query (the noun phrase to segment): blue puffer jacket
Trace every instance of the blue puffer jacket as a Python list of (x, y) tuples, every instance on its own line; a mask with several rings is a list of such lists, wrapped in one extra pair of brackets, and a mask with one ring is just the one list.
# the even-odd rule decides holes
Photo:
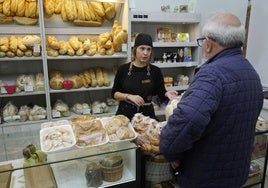
[(221, 52), (204, 64), (196, 74), (194, 79), (185, 93), (173, 114), (168, 120), (167, 125), (162, 129), (160, 140), (160, 152), (162, 152), (168, 161), (176, 161), (180, 160), (180, 172), (178, 176), (178, 183), (183, 188), (237, 188), (242, 186), (246, 181), (248, 176), (255, 130), (255, 125), (263, 104), (262, 86), (258, 75), (252, 66), (241, 54), (240, 48), (231, 48)]

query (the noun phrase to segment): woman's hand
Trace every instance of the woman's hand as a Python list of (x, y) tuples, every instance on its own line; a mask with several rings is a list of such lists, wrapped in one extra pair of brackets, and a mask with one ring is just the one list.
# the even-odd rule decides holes
[(142, 106), (144, 103), (144, 102), (143, 98), (138, 95), (128, 95), (127, 99), (134, 103), (138, 106)]
[(165, 94), (166, 97), (170, 99), (168, 100), (171, 100), (177, 97), (178, 96), (178, 92), (176, 91), (167, 91)]

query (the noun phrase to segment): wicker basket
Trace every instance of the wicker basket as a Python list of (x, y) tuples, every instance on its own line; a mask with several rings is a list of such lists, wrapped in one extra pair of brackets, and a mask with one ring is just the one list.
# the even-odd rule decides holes
[(169, 164), (166, 160), (160, 159), (162, 160), (157, 159), (147, 158), (146, 160), (146, 164), (145, 168), (146, 172), (145, 176), (145, 180), (149, 182), (155, 183), (159, 183), (164, 181), (171, 180), (173, 177), (170, 171)]
[(122, 177), (124, 164), (122, 161), (121, 165), (114, 167), (105, 167), (101, 165), (103, 180), (109, 182), (114, 182), (120, 180)]

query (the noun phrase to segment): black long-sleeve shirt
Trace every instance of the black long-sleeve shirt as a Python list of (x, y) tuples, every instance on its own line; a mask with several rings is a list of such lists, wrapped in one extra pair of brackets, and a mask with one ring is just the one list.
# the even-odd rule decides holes
[(166, 99), (165, 95), (166, 91), (164, 84), (162, 71), (157, 67), (151, 64), (150, 65), (150, 75), (147, 75), (148, 71), (146, 66), (141, 68), (137, 67), (133, 65), (133, 68), (130, 75), (128, 75), (130, 63), (128, 63), (120, 66), (114, 80), (114, 84), (112, 90), (112, 97), (114, 97), (114, 93), (118, 91), (119, 92), (126, 93), (134, 95), (139, 95), (143, 98), (145, 102), (149, 102), (152, 100), (152, 96), (158, 95), (161, 100), (165, 100)]
[[(112, 97), (114, 98), (114, 92), (120, 92), (134, 95), (138, 95), (142, 97), (146, 103), (150, 102), (152, 101), (152, 97), (157, 95), (161, 100), (167, 99), (165, 96), (166, 90), (164, 85), (163, 76), (160, 68), (150, 64), (150, 70), (148, 76), (148, 71), (146, 66), (141, 68), (133, 65), (130, 76), (129, 73), (129, 69), (130, 63), (124, 64), (120, 66), (114, 80), (114, 84), (112, 90)], [(116, 114), (122, 114), (126, 116), (131, 120), (135, 113), (141, 113), (152, 118), (156, 118), (155, 116), (154, 109), (152, 105), (148, 106), (137, 107), (136, 105), (132, 105), (124, 101), (121, 101)]]

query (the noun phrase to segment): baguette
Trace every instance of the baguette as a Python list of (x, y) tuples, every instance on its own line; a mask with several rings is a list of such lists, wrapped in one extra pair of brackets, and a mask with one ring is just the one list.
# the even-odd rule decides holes
[(76, 25), (81, 26), (96, 27), (100, 27), (102, 24), (102, 22), (94, 21), (89, 21), (79, 20), (75, 20), (72, 22)]

